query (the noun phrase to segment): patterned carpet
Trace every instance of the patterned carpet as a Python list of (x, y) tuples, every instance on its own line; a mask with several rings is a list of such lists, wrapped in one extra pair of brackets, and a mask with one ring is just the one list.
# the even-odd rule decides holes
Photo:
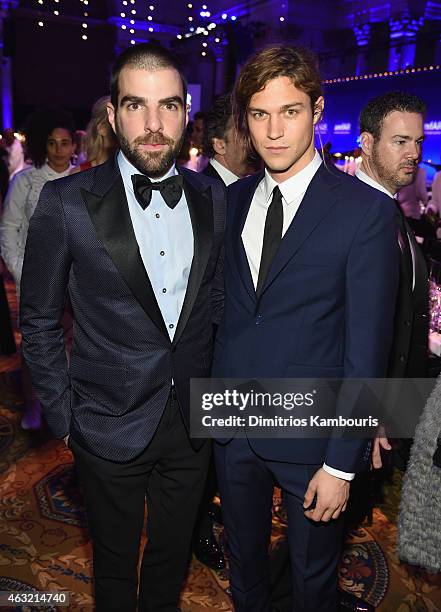
[[(91, 546), (87, 531), (81, 491), (77, 481), (70, 451), (61, 443), (51, 438), (47, 429), (31, 433), (23, 431), (20, 426), (22, 402), (19, 390), (19, 358), (15, 356), (0, 359), (0, 591), (69, 591), (71, 597), (70, 612), (93, 611), (91, 567)], [(350, 533), (341, 562), (340, 573), (341, 587), (377, 607), (380, 612), (441, 612), (441, 575), (432, 575), (399, 562), (395, 554), (396, 524), (386, 517), (390, 512), (375, 508), (372, 526), (364, 526)], [(209, 610), (232, 611), (231, 601), (228, 594), (228, 570), (216, 574), (193, 559), (182, 599), (182, 611), (203, 612)], [(286, 525), (276, 492), (273, 525), (272, 547), (276, 548), (284, 536)], [(225, 538), (220, 524), (215, 531), (221, 545), (225, 548)], [(21, 607), (9, 607), (1, 610), (26, 610)], [(12, 311), (15, 316), (15, 303), (11, 301)], [(43, 610), (56, 610), (46, 606)]]

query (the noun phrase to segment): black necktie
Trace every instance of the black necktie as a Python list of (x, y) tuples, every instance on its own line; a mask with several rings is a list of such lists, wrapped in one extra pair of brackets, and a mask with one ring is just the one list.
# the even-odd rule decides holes
[(397, 209), (398, 223), (398, 239), (402, 256), (403, 263), (405, 267), (410, 275), (413, 282), (413, 262), (411, 249), (410, 242), (409, 232), (412, 231), (408, 226), (403, 213), (397, 204), (398, 210)]
[(259, 297), (265, 281), (273, 260), (276, 254), (282, 239), (283, 218), (282, 195), (278, 185), (273, 190), (272, 200), (267, 212), (264, 230), (263, 244), (256, 293)]
[(162, 197), (168, 206), (173, 209), (178, 203), (182, 197), (183, 185), (183, 179), (182, 175), (174, 175), (162, 181), (153, 182), (145, 175), (136, 174), (131, 177), (135, 195), (138, 202), (143, 209), (145, 209), (150, 205), (152, 194), (152, 190), (155, 189), (160, 191)]

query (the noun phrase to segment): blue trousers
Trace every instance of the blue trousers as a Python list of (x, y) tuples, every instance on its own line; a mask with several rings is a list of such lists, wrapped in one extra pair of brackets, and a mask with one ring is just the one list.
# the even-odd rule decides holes
[(215, 458), (222, 505), (223, 519), (227, 534), (230, 569), (230, 583), (236, 612), (270, 612), (269, 559), (268, 551), (271, 529), (273, 488), (275, 484), (281, 487), (287, 503), (288, 515), (288, 541), (292, 568), (293, 612), (336, 612), (338, 608), (338, 571), (343, 533), (343, 517), (324, 523), (315, 523), (305, 517), (303, 507), (304, 496), (310, 479), (321, 466), (296, 464), (261, 459), (254, 451), (246, 438), (236, 438), (225, 445), (215, 443)]

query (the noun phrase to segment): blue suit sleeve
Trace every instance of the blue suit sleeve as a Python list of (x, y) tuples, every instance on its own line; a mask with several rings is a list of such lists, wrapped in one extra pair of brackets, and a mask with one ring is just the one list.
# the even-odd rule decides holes
[[(388, 196), (379, 195), (375, 202), (369, 207), (356, 233), (348, 256), (346, 272), (346, 314), (345, 323), (346, 335), (344, 365), (344, 379), (385, 378), (390, 348), (392, 343), (395, 310), (399, 276), (399, 251), (395, 203)], [(368, 458), (370, 447), (366, 440), (330, 438), (324, 463), (334, 468), (349, 472), (357, 472)], [(354, 410), (357, 399), (356, 385), (348, 383), (346, 390), (344, 383), (337, 404), (337, 416), (350, 417)]]

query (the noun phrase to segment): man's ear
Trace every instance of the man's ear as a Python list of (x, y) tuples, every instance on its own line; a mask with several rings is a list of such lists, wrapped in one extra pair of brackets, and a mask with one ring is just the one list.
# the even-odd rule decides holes
[(317, 100), (314, 106), (313, 117), (313, 124), (316, 125), (321, 119), (323, 115), (324, 107), (324, 100), (323, 96), (320, 96)]
[(212, 146), (216, 154), (221, 155), (225, 155), (226, 151), (226, 144), (224, 139), (217, 138), (213, 138), (212, 141)]
[(371, 156), (374, 142), (374, 138), (372, 134), (368, 132), (363, 132), (360, 136), (360, 144), (363, 154), (367, 156)]
[(116, 134), (115, 125), (115, 113), (116, 115), (115, 109), (112, 103), (110, 101), (107, 105), (107, 110), (108, 118), (109, 122), (112, 127), (113, 130)]
[(187, 127), (189, 120), (189, 116), (191, 108), (190, 104), (186, 104), (185, 107), (185, 127)]

